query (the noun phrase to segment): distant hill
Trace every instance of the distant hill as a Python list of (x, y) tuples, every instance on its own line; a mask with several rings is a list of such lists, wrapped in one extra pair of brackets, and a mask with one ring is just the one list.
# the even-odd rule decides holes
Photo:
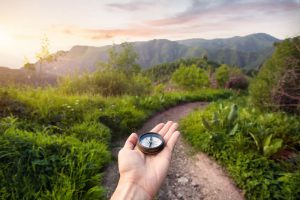
[(13, 69), (6, 67), (1, 67), (0, 65), (0, 86), (3, 86), (13, 84), (20, 84), (25, 85), (23, 84), (39, 86), (42, 85), (46, 85), (50, 84), (52, 85), (56, 83), (57, 82), (57, 78), (55, 75), (45, 74), (42, 75), (42, 81), (40, 81), (39, 74), (33, 71), (29, 71), (22, 69)]
[[(144, 42), (134, 42), (132, 43), (139, 56), (138, 63), (144, 68), (148, 68), (155, 65), (166, 62), (172, 62), (181, 58), (199, 57), (207, 55), (208, 59), (220, 63), (224, 63), (250, 69), (253, 68), (257, 68), (267, 57), (271, 55), (274, 49), (273, 44), (280, 41), (279, 39), (264, 33), (258, 33), (240, 37), (236, 36), (231, 38), (206, 40), (207, 39), (191, 39), (175, 41), (172, 41), (164, 39), (157, 39)], [(96, 47), (88, 46), (75, 46), (68, 51), (60, 51), (55, 54), (56, 60), (50, 63), (44, 65), (44, 72), (51, 74), (62, 75), (75, 73), (90, 72), (95, 71), (98, 61), (106, 61), (108, 58), (108, 50), (111, 46)]]

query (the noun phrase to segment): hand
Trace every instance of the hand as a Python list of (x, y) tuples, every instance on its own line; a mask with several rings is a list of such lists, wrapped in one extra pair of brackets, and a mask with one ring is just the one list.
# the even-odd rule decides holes
[(161, 123), (154, 127), (150, 132), (155, 132), (160, 134), (164, 138), (165, 142), (165, 146), (162, 151), (155, 155), (147, 155), (141, 152), (136, 146), (138, 139), (138, 135), (135, 133), (131, 134), (125, 143), (124, 147), (120, 151), (118, 157), (119, 170), (120, 174), (120, 179), (116, 190), (111, 199), (152, 199), (158, 191), (162, 184), (167, 174), (171, 159), (171, 155), (173, 151), (175, 145), (179, 137), (180, 133), (176, 129), (178, 128), (178, 124), (170, 121), (165, 124)]

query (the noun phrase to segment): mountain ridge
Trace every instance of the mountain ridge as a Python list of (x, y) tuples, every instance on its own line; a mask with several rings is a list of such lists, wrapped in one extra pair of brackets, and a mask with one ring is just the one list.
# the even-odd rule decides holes
[[(130, 42), (139, 56), (138, 62), (142, 68), (148, 68), (152, 66), (166, 62), (172, 62), (181, 58), (197, 57), (206, 55), (208, 59), (216, 62), (228, 64), (250, 69), (253, 68), (258, 68), (267, 57), (271, 55), (274, 49), (274, 43), (281, 41), (278, 39), (265, 33), (256, 33), (244, 36), (236, 36), (228, 38), (204, 39), (200, 38), (196, 38), (181, 40), (155, 39), (147, 41)], [(46, 73), (58, 75), (62, 75), (75, 73), (92, 72), (96, 70), (100, 61), (105, 62), (108, 58), (108, 50), (113, 45), (107, 45), (99, 47), (79, 45), (75, 45), (68, 51), (59, 51), (54, 54), (56, 61), (44, 65), (44, 69)]]

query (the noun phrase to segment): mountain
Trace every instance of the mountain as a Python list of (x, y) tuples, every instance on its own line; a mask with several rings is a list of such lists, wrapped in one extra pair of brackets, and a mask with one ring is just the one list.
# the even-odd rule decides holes
[[(216, 62), (239, 66), (241, 67), (250, 69), (259, 67), (265, 59), (271, 55), (274, 49), (273, 43), (281, 41), (280, 40), (270, 35), (263, 33), (257, 33), (241, 37), (237, 36), (230, 38), (205, 40), (207, 39), (192, 39), (173, 41), (162, 39), (158, 39), (142, 42), (133, 42), (134, 49), (138, 53), (139, 57), (138, 63), (144, 68), (148, 68), (154, 65), (166, 62), (171, 62), (182, 58), (197, 57), (206, 55), (208, 59)], [(75, 73), (90, 72), (95, 71), (97, 67), (97, 63), (105, 61), (108, 59), (108, 51), (111, 46), (94, 47), (90, 46), (75, 46), (68, 51), (60, 51), (55, 54), (55, 61), (43, 65), (44, 72), (51, 74), (62, 75)]]

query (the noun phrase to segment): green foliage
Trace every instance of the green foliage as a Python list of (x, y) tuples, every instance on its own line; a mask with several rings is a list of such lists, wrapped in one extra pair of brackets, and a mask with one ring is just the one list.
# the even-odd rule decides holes
[[(299, 183), (299, 173), (300, 167), (299, 153), (300, 147), (297, 141), (300, 141), (300, 121), (298, 117), (292, 116), (282, 113), (264, 113), (255, 108), (247, 107), (245, 99), (235, 99), (235, 104), (231, 105), (233, 100), (223, 103), (213, 103), (204, 111), (197, 111), (192, 113), (180, 122), (182, 134), (195, 148), (205, 152), (212, 156), (216, 159), (224, 166), (240, 188), (244, 190), (247, 199), (298, 199), (300, 194)], [(282, 149), (293, 149), (294, 154), (298, 156), (290, 160), (282, 157), (281, 152)]]
[(144, 76), (140, 74), (133, 75), (128, 77), (122, 72), (114, 70), (107, 70), (103, 71), (100, 71), (90, 74), (83, 75), (82, 77), (69, 78), (69, 77), (65, 78), (60, 84), (59, 86), (62, 91), (71, 94), (96, 94), (104, 96), (119, 96), (128, 94), (129, 95), (146, 95), (150, 93), (152, 88), (152, 84), (151, 80)]
[(265, 62), (263, 66), (260, 70), (257, 76), (250, 86), (250, 93), (253, 103), (257, 106), (261, 108), (272, 109), (281, 109), (290, 112), (295, 112), (299, 111), (299, 86), (300, 82), (299, 73), (300, 48), (299, 50), (300, 42), (300, 38), (297, 37), (292, 39), (287, 39), (277, 45), (274, 53), (270, 59)]
[(224, 64), (222, 64), (218, 69), (217, 67), (215, 74), (217, 82), (219, 87), (225, 87), (225, 84), (228, 80), (229, 82), (230, 74), (230, 70), (228, 65)]
[(267, 156), (268, 157), (276, 153), (281, 149), (283, 144), (283, 140), (281, 139), (276, 139), (272, 140), (273, 135), (269, 135), (264, 142), (263, 147), (263, 152), (264, 156)]
[[(200, 100), (209, 101), (221, 98), (227, 98), (232, 95), (232, 91), (208, 89), (190, 92), (158, 93), (151, 96), (138, 96), (106, 97), (87, 94), (63, 94), (62, 89), (48, 88), (40, 89), (24, 88), (20, 90), (16, 88), (2, 88), (0, 94), (0, 153), (0, 199), (99, 199), (104, 199), (105, 192), (101, 184), (101, 175), (103, 168), (110, 161), (110, 154), (107, 148), (110, 143), (111, 138), (117, 138), (123, 135), (127, 135), (140, 127), (145, 120), (153, 113), (179, 103)], [(135, 81), (147, 85), (147, 79), (136, 74)], [(21, 109), (17, 109), (19, 105)]]
[(138, 74), (134, 76), (133, 75), (131, 82), (130, 88), (129, 89), (128, 94), (133, 95), (146, 95), (151, 93), (152, 89), (152, 81), (148, 78), (147, 77), (142, 75), (143, 74)]
[(187, 66), (182, 65), (173, 73), (172, 78), (172, 80), (178, 85), (183, 88), (188, 90), (192, 90), (202, 88), (208, 86), (209, 82), (209, 81), (208, 77), (206, 73), (203, 69), (199, 68), (195, 65)]
[(168, 82), (171, 78), (172, 74), (182, 65), (187, 66), (195, 65), (200, 68), (210, 71), (212, 71), (220, 64), (210, 61), (209, 61), (203, 58), (198, 58), (194, 57), (192, 58), (180, 59), (174, 62), (169, 62), (160, 64), (153, 66), (150, 68), (145, 70), (143, 73), (148, 77), (154, 82), (159, 83), (164, 83)]
[(128, 77), (138, 73), (140, 71), (140, 67), (137, 63), (138, 55), (134, 50), (132, 44), (128, 43), (125, 42), (120, 45), (120, 49), (116, 49), (116, 46), (114, 46), (110, 49), (109, 54), (109, 58), (107, 63), (99, 63), (106, 69), (111, 70), (115, 70), (123, 73)]
[(125, 74), (117, 71), (113, 71), (105, 70), (107, 71), (97, 72), (92, 76), (91, 80), (91, 84), (86, 85), (86, 88), (89, 87), (92, 89), (92, 93), (100, 94), (104, 96), (117, 96), (125, 94), (128, 87), (129, 83)]
[(218, 68), (216, 69), (215, 74), (215, 78), (219, 87), (222, 88), (224, 87), (227, 88), (242, 90), (244, 90), (248, 88), (249, 83), (248, 79), (241, 69), (237, 67), (229, 67), (228, 65), (224, 64), (223, 64)]
[(29, 132), (16, 129), (11, 127), (0, 133), (0, 150), (1, 154), (0, 159), (0, 180), (0, 194), (1, 198), (12, 199), (54, 199), (58, 198), (69, 199), (91, 199), (98, 198), (104, 195), (104, 191), (99, 182), (102, 167), (109, 161), (110, 157), (106, 145), (95, 141), (85, 142), (81, 142), (74, 137), (50, 136), (41, 132)]
[(68, 131), (70, 134), (71, 135), (83, 142), (93, 140), (104, 143), (108, 143), (108, 141), (110, 141), (111, 132), (109, 128), (98, 122), (81, 122), (83, 123), (78, 123), (73, 125)]
[(102, 67), (101, 69), (93, 73), (75, 77), (68, 77), (63, 79), (60, 83), (60, 89), (66, 93), (77, 94), (99, 94), (103, 96), (119, 96), (127, 94), (128, 95), (145, 95), (150, 93), (152, 88), (152, 84), (151, 80), (139, 73), (140, 68), (136, 62), (137, 56), (133, 49), (132, 45), (128, 43), (123, 43), (118, 51), (114, 45), (110, 51), (110, 55), (109, 59), (107, 63), (101, 63)]
[(25, 104), (24, 106), (23, 103), (11, 97), (7, 91), (3, 90), (2, 91), (0, 87), (0, 117), (8, 116), (10, 113), (14, 113), (14, 114), (19, 116), (25, 114), (26, 112)]

